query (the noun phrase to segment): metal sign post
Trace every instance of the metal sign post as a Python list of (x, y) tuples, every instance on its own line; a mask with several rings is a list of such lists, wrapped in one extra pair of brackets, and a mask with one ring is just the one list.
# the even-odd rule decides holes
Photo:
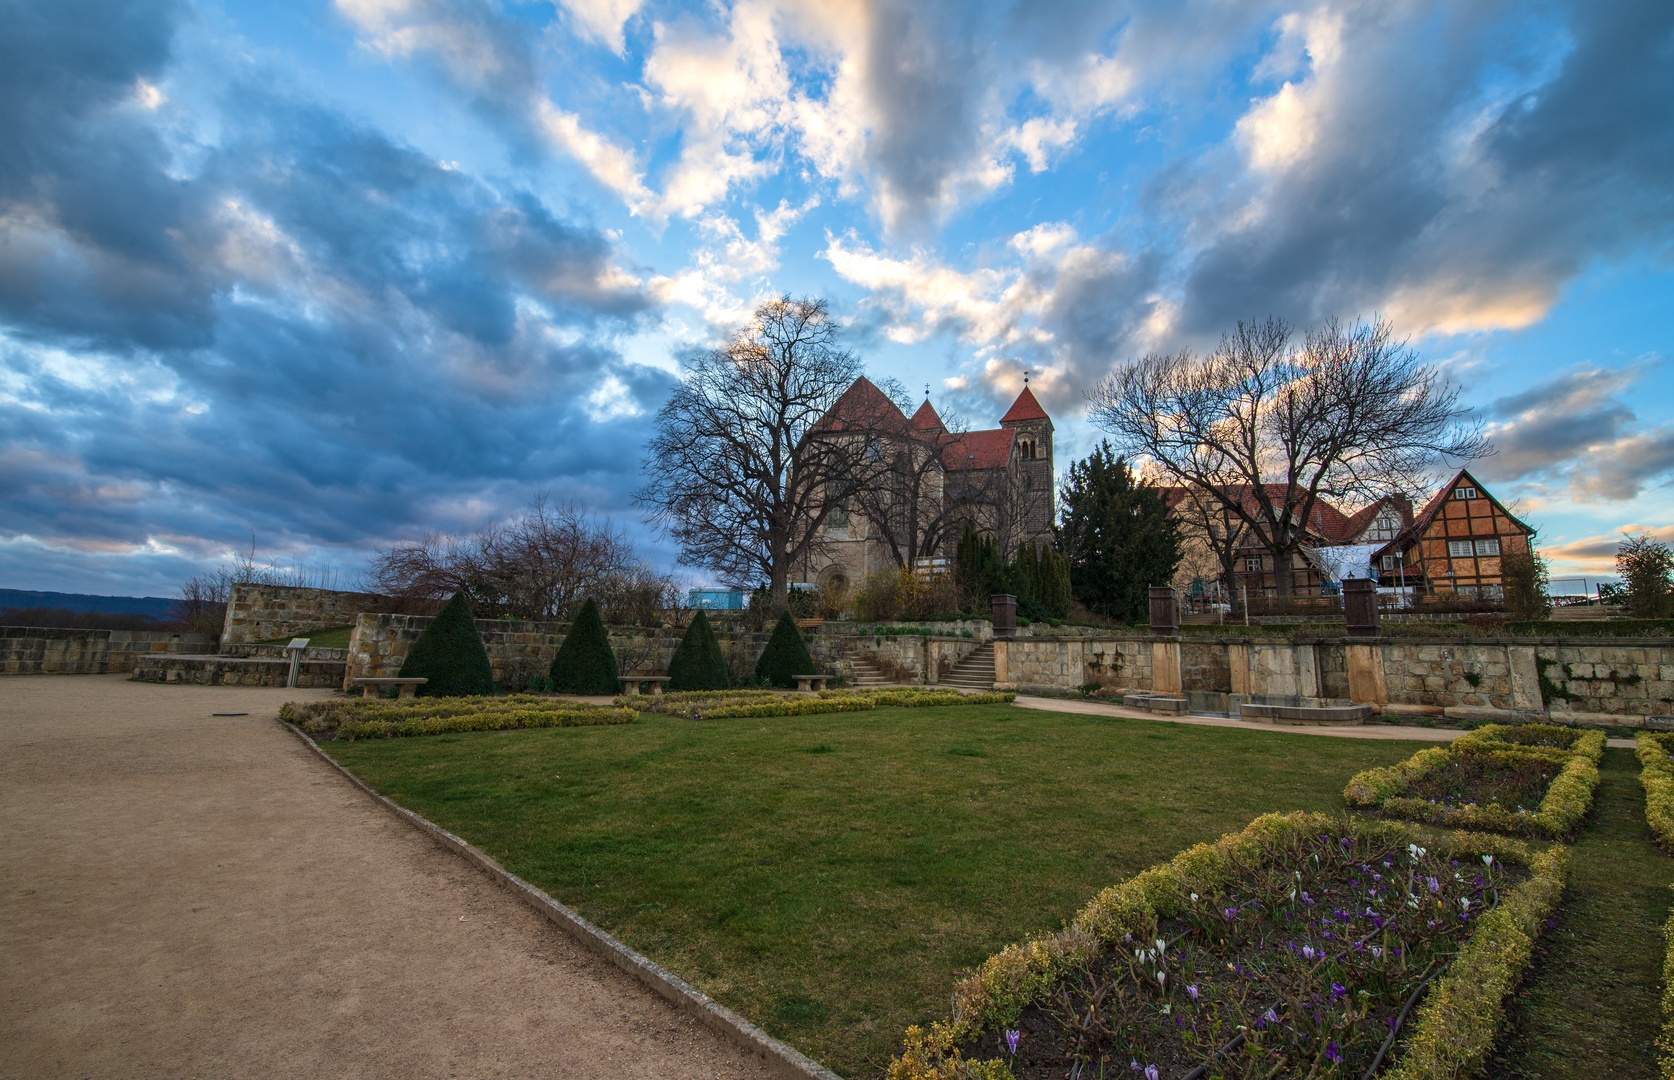
[(304, 652), (309, 645), (310, 639), (306, 638), (294, 638), (284, 647), (290, 655), (289, 671), (286, 688), (296, 688), (300, 662)]

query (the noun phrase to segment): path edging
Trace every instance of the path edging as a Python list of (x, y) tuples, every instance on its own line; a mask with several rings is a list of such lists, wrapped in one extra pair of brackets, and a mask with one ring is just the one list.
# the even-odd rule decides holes
[(533, 885), (504, 869), (497, 861), (468, 842), (381, 795), (328, 755), (317, 743), (293, 724), (280, 721), (322, 760), (361, 791), (443, 847), (464, 858), (500, 886), (514, 893), (594, 954), (603, 957), (690, 1016), (742, 1048), (764, 1059), (776, 1072), (790, 1080), (842, 1080), (837, 1074), (782, 1042), (596, 926)]

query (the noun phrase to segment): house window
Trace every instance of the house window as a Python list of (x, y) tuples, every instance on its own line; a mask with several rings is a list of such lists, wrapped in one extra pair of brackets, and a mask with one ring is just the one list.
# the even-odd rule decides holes
[(1381, 569), (1387, 571), (1395, 569), (1395, 557), (1392, 555), (1385, 555), (1381, 557)]
[(1475, 541), (1475, 553), (1479, 556), (1497, 556), (1501, 554), (1500, 542), (1497, 538)]
[(1473, 487), (1460, 487), (1455, 490), (1455, 499), (1467, 500), (1477, 498), (1477, 490)]
[(1503, 585), (1499, 584), (1490, 584), (1481, 586), (1481, 595), (1483, 599), (1490, 600), (1504, 600), (1504, 594)]
[(1448, 541), (1448, 553), (1451, 558), (1467, 558), (1473, 555), (1473, 543), (1467, 539), (1462, 541)]
[(827, 527), (833, 529), (847, 529), (850, 524), (850, 517), (843, 501), (840, 501), (843, 486), (839, 483), (834, 481), (827, 485), (828, 498), (833, 500), (834, 504), (827, 517)]
[(1248, 573), (1260, 573), (1263, 568), (1263, 561), (1261, 557), (1251, 557), (1245, 559), (1245, 571)]

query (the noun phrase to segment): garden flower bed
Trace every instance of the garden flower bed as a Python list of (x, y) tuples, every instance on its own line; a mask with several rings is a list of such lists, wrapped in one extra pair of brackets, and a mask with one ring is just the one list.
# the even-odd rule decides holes
[(1636, 754), (1641, 766), (1640, 780), (1645, 792), (1647, 822), (1658, 844), (1666, 850), (1674, 847), (1674, 758), (1669, 754), (1670, 740), (1674, 735), (1641, 731), (1636, 736)]
[(1200, 845), (1099, 895), (1064, 932), (998, 953), (956, 988), (951, 1020), (910, 1030), (887, 1074), (890, 1080), (928, 1080), (1140, 1076), (1153, 1080), (1211, 1077), (1358, 1077), (1379, 1066), (1401, 1078), (1467, 1076), (1480, 1068), (1503, 1018), (1502, 1004), (1531, 956), (1534, 939), (1562, 893), (1567, 854), (1561, 846), (1538, 852), (1519, 840), (1462, 832), (1438, 841), (1403, 823), (1301, 814), (1265, 816), (1213, 845)]
[(631, 723), (639, 717), (634, 709), (581, 705), (565, 700), (533, 695), (512, 695), (392, 700), (370, 699), (332, 700), (305, 703), (288, 702), (281, 706), (280, 717), (319, 739), (386, 738), (477, 731)]
[(1597, 763), (1606, 741), (1603, 732), (1573, 731), (1550, 725), (1491, 725), (1457, 738), (1450, 746), (1426, 749), (1397, 765), (1359, 772), (1347, 786), (1343, 795), (1350, 806), (1373, 809), (1386, 815), (1454, 827), (1560, 838), (1572, 832), (1585, 817), (1598, 782)]
[(792, 716), (843, 712), (866, 711), (882, 707), (929, 707), (1010, 703), (1016, 698), (1014, 693), (965, 694), (956, 690), (931, 688), (921, 689), (898, 688), (872, 691), (824, 690), (815, 695), (759, 690), (698, 691), (659, 695), (622, 695), (613, 702), (619, 707), (697, 719)]

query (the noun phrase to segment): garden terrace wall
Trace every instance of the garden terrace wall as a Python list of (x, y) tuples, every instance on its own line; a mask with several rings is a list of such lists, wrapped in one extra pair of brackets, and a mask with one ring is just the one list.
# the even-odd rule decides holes
[[(1240, 701), (1348, 702), (1373, 704), (1385, 713), (1440, 714), (1476, 719), (1547, 715), (1558, 721), (1633, 727), (1674, 727), (1674, 639), (1401, 637), (1372, 639), (1189, 635), (1178, 639), (1133, 635), (1096, 638), (1036, 635), (999, 644), (1006, 662), (996, 679), (1024, 690), (1066, 692), (1094, 682), (1115, 690), (1180, 694), (1191, 699), (1194, 709), (1234, 713)], [(1158, 663), (1178, 665), (1178, 676), (1156, 678)], [(1113, 671), (1107, 660), (1113, 656), (1121, 660)]]
[(360, 613), (393, 607), (391, 599), (371, 594), (299, 587), (240, 584), (232, 587), (223, 625), (222, 642), (229, 645), (263, 641), (306, 634), (311, 631), (352, 625)]
[[(289, 659), (223, 657), (217, 656), (175, 656), (157, 654), (140, 657), (134, 669), (133, 678), (137, 681), (202, 685), (227, 685), (281, 687), (289, 686), (290, 664)], [(295, 686), (303, 688), (338, 688), (344, 683), (344, 665), (341, 660), (309, 659), (299, 663)], [(341, 650), (319, 650), (323, 652), (341, 652)]]
[(0, 674), (86, 674), (125, 673), (133, 671), (139, 658), (155, 654), (199, 654), (215, 652), (217, 639), (214, 635), (149, 631), (97, 630), (26, 627), (2, 627), (0, 631)]

